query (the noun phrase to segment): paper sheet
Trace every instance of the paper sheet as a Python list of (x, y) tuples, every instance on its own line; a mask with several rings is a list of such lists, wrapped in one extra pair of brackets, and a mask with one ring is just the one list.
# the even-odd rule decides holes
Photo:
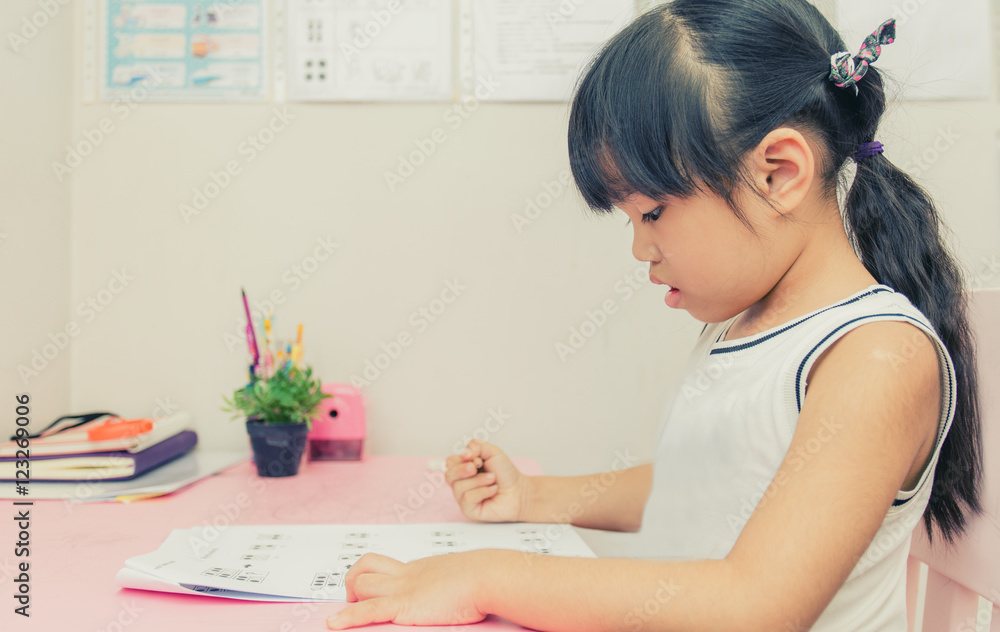
[(452, 78), (452, 5), (450, 0), (372, 0), (365, 2), (354, 0), (288, 0), (288, 98), (295, 100), (335, 100), (339, 101), (402, 100), (412, 101), (451, 100), (453, 95)]
[(635, 17), (635, 0), (471, 0), (468, 4), (472, 14), (471, 51), (475, 85), (463, 87), (481, 100), (512, 101), (568, 101), (581, 71), (597, 52), (602, 44)]
[(879, 69), (888, 71), (891, 77), (903, 87), (902, 97), (909, 99), (984, 99), (990, 96), (989, 71), (992, 59), (990, 41), (990, 14), (987, 0), (962, 0), (961, 4), (927, 0), (902, 0), (891, 4), (864, 0), (838, 0), (838, 15), (839, 29), (851, 52), (856, 55), (864, 39), (886, 20), (894, 16), (897, 21), (897, 38), (893, 44), (883, 47), (883, 52), (876, 64)]
[(209, 589), (196, 590), (197, 586), (183, 586), (165, 581), (145, 573), (127, 568), (122, 568), (117, 575), (118, 585), (125, 587), (152, 591), (194, 595), (200, 595), (209, 594), (227, 598), (252, 601), (271, 601), (298, 602), (315, 601), (311, 599), (297, 599), (288, 597), (277, 599), (273, 597), (248, 592), (234, 591), (208, 590)]
[(198, 593), (229, 598), (271, 601), (346, 601), (345, 577), (350, 566), (368, 552), (380, 553), (405, 562), (429, 556), (487, 548), (498, 548), (573, 557), (595, 557), (592, 552), (569, 525), (517, 523), (489, 524), (463, 523), (399, 525), (303, 525), (233, 526), (220, 530), (210, 526), (173, 531), (157, 551), (128, 559), (116, 578), (120, 586), (140, 589)]

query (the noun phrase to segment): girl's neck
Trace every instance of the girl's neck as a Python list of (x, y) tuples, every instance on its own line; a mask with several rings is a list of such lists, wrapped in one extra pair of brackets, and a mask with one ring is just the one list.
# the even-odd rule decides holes
[(876, 284), (876, 280), (861, 263), (849, 242), (838, 212), (835, 220), (809, 226), (810, 233), (799, 255), (771, 291), (737, 317), (726, 336), (730, 340), (752, 336), (833, 304)]

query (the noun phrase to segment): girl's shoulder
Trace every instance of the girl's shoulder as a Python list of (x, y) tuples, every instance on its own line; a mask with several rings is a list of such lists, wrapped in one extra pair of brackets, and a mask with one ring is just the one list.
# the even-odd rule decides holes
[[(955, 384), (954, 367), (946, 347), (927, 317), (904, 295), (888, 287), (879, 285), (828, 308), (816, 316), (816, 322), (811, 333), (802, 343), (795, 373), (794, 389), (797, 407), (800, 411), (815, 366), (836, 345), (840, 347), (840, 354), (844, 362), (839, 365), (843, 371), (857, 371), (863, 365), (884, 359), (884, 369), (904, 378), (904, 365), (921, 359), (939, 375), (944, 391), (941, 395), (951, 399)], [(847, 344), (839, 344), (849, 337), (852, 341)]]

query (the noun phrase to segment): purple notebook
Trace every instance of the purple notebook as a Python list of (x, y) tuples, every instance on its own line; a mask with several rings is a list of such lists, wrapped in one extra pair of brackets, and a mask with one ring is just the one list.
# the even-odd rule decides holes
[[(30, 458), (30, 482), (90, 480), (115, 481), (132, 479), (187, 453), (197, 444), (198, 439), (196, 431), (185, 430), (139, 452), (117, 451), (61, 455), (45, 455)], [(25, 480), (15, 478), (15, 467), (16, 457), (0, 457), (0, 481)], [(112, 460), (124, 459), (132, 462), (132, 466), (123, 461), (111, 466)], [(132, 471), (123, 474), (123, 469)]]

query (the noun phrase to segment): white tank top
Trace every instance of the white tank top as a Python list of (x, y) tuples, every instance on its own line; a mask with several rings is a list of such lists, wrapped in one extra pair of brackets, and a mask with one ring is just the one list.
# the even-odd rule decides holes
[[(734, 320), (708, 326), (696, 344), (683, 381), (658, 437), (653, 485), (639, 537), (645, 557), (677, 559), (720, 559), (726, 557), (788, 452), (807, 385), (805, 380), (818, 357), (848, 331), (874, 321), (905, 321), (921, 329), (936, 343), (942, 368), (942, 405), (937, 446), (915, 489), (900, 491), (871, 544), (815, 625), (812, 631), (906, 631), (906, 565), (912, 529), (919, 524), (927, 506), (940, 447), (954, 414), (955, 377), (950, 357), (927, 319), (902, 295), (885, 286), (874, 286), (836, 304), (748, 338), (722, 341)], [(810, 443), (804, 452), (789, 458), (810, 459)], [(905, 361), (906, 347), (901, 350), (900, 361)]]

